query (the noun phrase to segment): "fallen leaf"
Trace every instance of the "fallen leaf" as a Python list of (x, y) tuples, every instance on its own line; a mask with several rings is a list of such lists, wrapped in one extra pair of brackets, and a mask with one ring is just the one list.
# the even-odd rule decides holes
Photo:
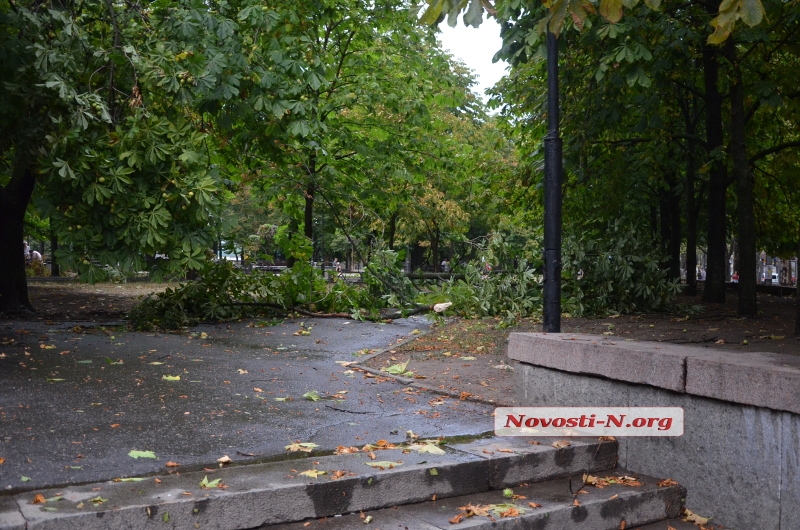
[(127, 478), (118, 478), (114, 479), (114, 482), (139, 482), (147, 480), (146, 478), (138, 477), (131, 477)]
[(314, 469), (309, 470), (298, 473), (300, 474), (298, 475), (302, 475), (310, 477), (315, 479), (322, 475), (326, 475), (328, 473), (325, 471), (318, 470)]
[(320, 400), (320, 396), (317, 391), (313, 390), (302, 395), (302, 397), (308, 400), (316, 402), (316, 401)]
[(356, 447), (351, 447), (341, 446), (342, 445), (338, 446), (334, 452), (334, 454), (338, 455), (345, 454), (349, 454), (361, 452), (359, 451), (361, 450)]
[(111, 428), (116, 428), (120, 427), (120, 424), (119, 423), (115, 423), (110, 425)]
[(174, 376), (173, 376), (165, 374), (162, 376), (162, 380), (171, 381), (180, 381), (181, 377), (180, 375)]
[(618, 494), (616, 494), (612, 496), (607, 500), (612, 500), (619, 497)]
[(620, 522), (620, 525), (619, 529), (621, 530), (625, 530), (627, 524), (625, 520), (624, 519)]
[(256, 387), (253, 388), (254, 392), (258, 392), (259, 393), (264, 392), (263, 389)]
[(147, 451), (131, 450), (127, 455), (135, 459), (142, 458), (148, 458), (157, 459), (157, 457), (153, 451)]
[(408, 446), (409, 448), (417, 451), (420, 453), (428, 453), (433, 454), (442, 455), (446, 452), (434, 444), (428, 443), (425, 444), (412, 444)]
[(204, 479), (200, 483), (200, 487), (203, 489), (208, 489), (217, 488), (222, 485), (221, 479), (216, 479), (209, 482), (207, 476), (204, 476)]
[(165, 465), (167, 467), (179, 467), (180, 465), (181, 464), (172, 461), (168, 461)]
[(563, 440), (559, 441), (557, 441), (551, 444), (554, 447), (558, 449), (567, 447), (571, 445), (569, 441)]
[(699, 525), (704, 525), (709, 522), (710, 518), (706, 518), (692, 512), (688, 509), (684, 508), (682, 513), (684, 521), (693, 523)]
[(725, 340), (724, 339), (720, 339), (714, 342), (718, 345), (725, 344)]
[(580, 506), (580, 503), (577, 498), (575, 499), (574, 500), (572, 504), (574, 506)]
[(368, 524), (372, 521), (373, 517), (370, 515), (365, 517), (363, 522), (365, 523), (363, 524)]
[(1, 457), (0, 458), (0, 465), (4, 464), (5, 460), (5, 458)]
[(486, 454), (490, 454), (490, 455), (494, 454), (494, 452), (487, 449), (483, 449), (483, 451), (482, 452)]
[(46, 502), (46, 501), (45, 497), (41, 494), (37, 494), (34, 498), (30, 503), (31, 504), (42, 504)]
[(95, 505), (99, 505), (104, 503), (108, 501), (108, 499), (102, 498), (102, 497), (98, 495), (98, 496), (89, 500), (89, 502), (93, 503)]
[(666, 487), (678, 485), (678, 482), (677, 482), (670, 478), (667, 478), (657, 483), (658, 488), (659, 487)]
[(232, 463), (232, 459), (227, 455), (225, 455), (217, 459), (217, 463), (218, 462), (221, 464), (228, 464)]
[(310, 452), (319, 445), (312, 443), (306, 442), (305, 444), (298, 441), (294, 443), (286, 446), (285, 445), (285, 449), (294, 452), (300, 451), (305, 452)]
[(764, 339), (781, 340), (785, 338), (785, 335), (764, 335), (759, 337), (759, 338)]
[(465, 516), (465, 514), (461, 513), (456, 515), (448, 521), (452, 524), (457, 524), (461, 522)]
[(529, 507), (534, 508), (539, 508), (543, 505), (533, 502), (529, 502), (528, 505)]
[(520, 515), (520, 511), (514, 507), (512, 506), (506, 510), (502, 512), (499, 513), (499, 514), (501, 518), (508, 517), (516, 517)]
[(401, 461), (394, 462), (388, 461), (378, 461), (376, 462), (365, 462), (365, 466), (366, 465), (382, 470), (388, 469), (392, 469), (403, 464)]
[(505, 453), (509, 453), (514, 454), (515, 452), (514, 450), (505, 448), (498, 448), (497, 451), (500, 452)]

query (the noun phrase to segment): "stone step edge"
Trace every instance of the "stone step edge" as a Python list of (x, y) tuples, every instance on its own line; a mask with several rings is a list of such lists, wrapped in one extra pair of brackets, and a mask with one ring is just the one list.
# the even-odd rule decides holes
[[(156, 520), (160, 523), (171, 521), (178, 527), (194, 527), (201, 519), (211, 521), (213, 528), (233, 530), (294, 521), (419, 502), (434, 497), (447, 498), (539, 481), (611, 469), (616, 465), (617, 442), (574, 440), (570, 447), (556, 448), (545, 444), (531, 445), (528, 438), (490, 438), (446, 447), (446, 455), (413, 452), (413, 458), (424, 461), (381, 470), (363, 465), (369, 458), (366, 453), (335, 455), (226, 468), (212, 475), (197, 471), (150, 478), (140, 482), (106, 482), (27, 492), (0, 498), (0, 530), (41, 528), (90, 530), (121, 526), (145, 529)], [(338, 480), (330, 480), (330, 475), (298, 480), (297, 473), (307, 467), (322, 470), (352, 470), (355, 476), (345, 475)], [(377, 461), (392, 461), (405, 457), (401, 450), (375, 450)], [(199, 483), (207, 475), (209, 481), (220, 478), (227, 489), (200, 490)], [(65, 499), (43, 504), (30, 504), (38, 493), (46, 499), (62, 494)], [(91, 502), (98, 497), (107, 500)]]
[[(513, 489), (513, 493), (521, 498), (509, 499), (497, 492), (486, 492), (451, 498), (430, 500), (412, 505), (399, 506), (350, 514), (324, 519), (311, 519), (288, 524), (266, 526), (271, 530), (301, 530), (319, 528), (338, 530), (357, 528), (369, 519), (371, 526), (383, 528), (405, 527), (417, 530), (469, 529), (478, 530), (504, 528), (590, 528), (594, 530), (617, 530), (621, 528), (633, 529), (659, 522), (674, 521), (682, 512), (687, 490), (674, 482), (660, 488), (659, 480), (648, 476), (635, 475), (643, 485), (636, 487), (617, 485), (599, 489), (589, 485), (583, 489), (584, 493), (571, 495), (568, 480), (558, 479)], [(520, 514), (501, 517), (498, 512), (489, 512), (491, 516), (481, 515), (467, 516), (462, 508), (469, 505), (486, 508), (490, 504), (513, 504)], [(619, 468), (609, 475), (631, 474)], [(573, 480), (573, 490), (578, 487)]]

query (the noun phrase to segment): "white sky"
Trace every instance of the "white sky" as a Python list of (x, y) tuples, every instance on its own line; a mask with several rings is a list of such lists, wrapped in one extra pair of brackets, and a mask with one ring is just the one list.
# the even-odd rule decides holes
[(484, 13), (484, 20), (478, 29), (465, 26), (461, 16), (457, 28), (450, 28), (444, 20), (439, 26), (441, 31), (438, 35), (444, 49), (449, 50), (452, 55), (463, 62), (476, 73), (478, 85), (472, 88), (487, 101), (488, 99), (483, 92), (492, 86), (504, 75), (507, 64), (503, 60), (492, 64), (492, 56), (502, 48), (502, 41), (500, 37), (500, 28), (494, 18), (488, 18)]

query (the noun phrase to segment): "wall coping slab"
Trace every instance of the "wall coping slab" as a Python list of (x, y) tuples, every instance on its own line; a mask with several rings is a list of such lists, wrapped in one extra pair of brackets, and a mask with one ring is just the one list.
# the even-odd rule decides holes
[(507, 357), (520, 362), (572, 373), (599, 376), (614, 380), (647, 385), (672, 391), (800, 414), (800, 357), (775, 353), (734, 351), (665, 343), (627, 340), (609, 336), (567, 333), (510, 333)]

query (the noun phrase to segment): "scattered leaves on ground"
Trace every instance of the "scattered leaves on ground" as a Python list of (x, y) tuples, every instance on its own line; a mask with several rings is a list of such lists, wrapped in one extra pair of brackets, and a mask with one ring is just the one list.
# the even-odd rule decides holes
[(350, 446), (352, 447), (340, 446), (342, 445), (338, 446), (334, 452), (335, 455), (349, 454), (356, 453), (360, 452), (360, 448)]
[(637, 478), (628, 476), (616, 476), (598, 477), (586, 474), (584, 474), (583, 481), (588, 485), (592, 485), (601, 489), (610, 485), (618, 485), (634, 487), (642, 486), (642, 483)]

